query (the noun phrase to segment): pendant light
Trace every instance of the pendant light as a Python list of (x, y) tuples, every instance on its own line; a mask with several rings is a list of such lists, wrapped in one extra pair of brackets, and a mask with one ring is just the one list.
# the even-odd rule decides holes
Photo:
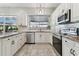
[(42, 5), (40, 3), (40, 8), (39, 13), (42, 14)]

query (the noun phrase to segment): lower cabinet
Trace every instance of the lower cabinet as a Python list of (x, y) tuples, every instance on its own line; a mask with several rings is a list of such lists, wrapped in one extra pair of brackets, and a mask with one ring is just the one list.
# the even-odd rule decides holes
[(79, 54), (79, 43), (71, 40), (67, 38), (64, 38), (63, 36), (62, 41), (62, 55), (65, 56), (78, 56)]
[(11, 49), (12, 41), (9, 37), (7, 38), (3, 38), (2, 41), (2, 56), (11, 56)]
[(1, 43), (2, 43), (0, 38), (0, 57), (2, 53), (1, 49), (2, 47)]
[[(3, 56), (11, 56), (15, 54), (24, 44), (26, 41), (26, 34), (24, 33), (22, 33), (20, 34), (8, 37), (6, 37), (0, 40), (0, 48), (2, 45), (2, 47), (0, 51), (0, 55)], [(1, 54), (1, 52), (2, 52), (2, 53)]]
[(52, 33), (46, 33), (39, 32), (35, 33), (35, 43), (52, 43)]
[(12, 36), (11, 39), (11, 55), (14, 55), (18, 49), (17, 50), (17, 45), (18, 41), (17, 37), (19, 37), (17, 34), (16, 36)]

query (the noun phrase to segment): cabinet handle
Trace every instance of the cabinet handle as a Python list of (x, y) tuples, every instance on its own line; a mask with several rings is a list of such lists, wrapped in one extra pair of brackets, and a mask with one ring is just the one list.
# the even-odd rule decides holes
[(9, 38), (8, 40), (10, 40)]
[(70, 48), (70, 52), (74, 57), (75, 55), (75, 50), (71, 49)]
[(40, 36), (41, 38), (41, 35)]
[(12, 41), (12, 45), (14, 45), (14, 43), (16, 42)]
[(66, 40), (65, 42), (67, 42)]
[(75, 50), (73, 50), (73, 56), (75, 56)]
[(71, 55), (73, 53), (71, 48), (70, 51)]

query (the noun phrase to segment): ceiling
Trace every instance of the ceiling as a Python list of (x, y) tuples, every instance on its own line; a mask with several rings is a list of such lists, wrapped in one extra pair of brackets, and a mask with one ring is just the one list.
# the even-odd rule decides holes
[(3, 8), (8, 8), (6, 7), (11, 8), (25, 8), (27, 12), (27, 14), (31, 14), (29, 15), (35, 14), (35, 15), (39, 14), (40, 10), (42, 11), (41, 14), (44, 15), (50, 15), (55, 9), (59, 4), (60, 3), (0, 3), (0, 7)]

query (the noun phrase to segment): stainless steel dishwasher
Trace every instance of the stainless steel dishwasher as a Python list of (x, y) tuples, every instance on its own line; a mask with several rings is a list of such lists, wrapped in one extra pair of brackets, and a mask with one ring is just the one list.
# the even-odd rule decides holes
[(34, 44), (35, 42), (35, 32), (28, 32), (27, 35), (27, 43), (30, 44)]

